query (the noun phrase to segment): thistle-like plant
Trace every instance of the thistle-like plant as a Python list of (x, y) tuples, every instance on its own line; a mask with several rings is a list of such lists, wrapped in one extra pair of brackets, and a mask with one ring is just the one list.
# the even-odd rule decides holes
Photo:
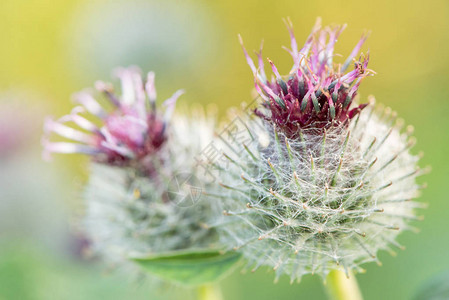
[[(46, 158), (53, 152), (72, 153), (84, 153), (91, 156), (90, 176), (84, 195), (86, 210), (83, 226), (92, 243), (92, 249), (103, 258), (121, 268), (134, 267), (136, 262), (151, 272), (165, 279), (179, 283), (196, 285), (215, 280), (238, 259), (238, 255), (221, 256), (217, 248), (216, 230), (205, 226), (215, 214), (213, 205), (202, 199), (202, 174), (196, 166), (195, 155), (199, 153), (213, 137), (214, 120), (199, 109), (191, 112), (190, 117), (173, 114), (176, 101), (183, 91), (177, 92), (163, 103), (164, 111), (157, 107), (153, 72), (148, 73), (147, 79), (143, 81), (138, 68), (122, 68), (114, 72), (121, 82), (121, 93), (115, 92), (112, 84), (96, 82), (97, 97), (90, 91), (84, 91), (75, 95), (75, 101), (81, 105), (74, 108), (71, 113), (57, 120), (47, 119), (45, 123), (45, 135), (42, 141)], [(50, 141), (49, 136), (52, 132), (75, 142)], [(105, 109), (96, 98), (102, 96), (110, 108)]]
[(347, 274), (363, 271), (361, 264), (372, 261), (380, 263), (377, 257), (378, 251), (384, 249), (393, 253), (394, 248), (404, 248), (394, 240), (400, 232), (412, 228), (408, 221), (418, 219), (414, 210), (422, 205), (412, 200), (418, 196), (420, 187), (415, 180), (423, 171), (417, 165), (419, 157), (410, 153), (410, 149), (415, 143), (411, 127), (403, 128), (403, 123), (391, 109), (376, 108), (373, 97), (365, 104), (358, 104), (356, 97), (359, 86), (363, 79), (375, 73), (368, 68), (369, 55), (357, 56), (367, 36), (363, 36), (343, 64), (334, 63), (334, 45), (345, 26), (326, 27), (322, 29), (318, 20), (302, 49), (298, 49), (290, 20), (287, 24), (291, 39), (291, 49), (287, 49), (293, 58), (293, 67), (288, 75), (282, 77), (273, 63), (268, 60), (275, 77), (267, 79), (261, 52), (257, 53), (258, 61), (257, 67), (242, 45), (248, 63), (254, 75), (255, 87), (263, 102), (243, 127), (251, 138), (237, 155), (231, 152), (226, 153), (230, 166), (219, 166), (223, 188), (224, 222), (217, 225), (223, 242), (244, 255), (252, 271), (264, 265), (273, 268), (277, 278), (286, 273), (292, 280), (299, 280), (304, 274), (317, 273), (325, 278), (331, 270), (342, 270)]

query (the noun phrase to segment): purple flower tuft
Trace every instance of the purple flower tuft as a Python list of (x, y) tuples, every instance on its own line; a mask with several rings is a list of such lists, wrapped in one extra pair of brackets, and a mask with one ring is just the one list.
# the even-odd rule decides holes
[[(272, 123), (289, 135), (295, 135), (299, 130), (307, 128), (328, 128), (332, 126), (337, 126), (348, 121), (360, 112), (366, 105), (351, 106), (361, 82), (364, 78), (373, 74), (367, 67), (370, 55), (361, 55), (358, 61), (354, 59), (359, 52), (368, 35), (363, 35), (343, 65), (333, 63), (334, 47), (339, 36), (347, 25), (321, 28), (321, 21), (319, 17), (303, 47), (299, 51), (290, 19), (285, 22), (289, 31), (291, 40), (291, 49), (285, 48), (291, 55), (294, 63), (289, 75), (281, 76), (273, 62), (267, 59), (275, 76), (268, 80), (265, 74), (264, 65), (261, 52), (257, 53), (258, 61), (257, 67), (249, 56), (240, 37), (240, 41), (247, 61), (254, 75), (256, 90), (264, 101), (262, 110), (256, 109), (255, 114)], [(352, 61), (354, 65), (354, 70), (344, 73)]]
[[(167, 124), (173, 112), (176, 101), (183, 91), (179, 90), (164, 102), (165, 110), (164, 114), (159, 113), (156, 108), (156, 91), (154, 83), (154, 73), (149, 71), (146, 81), (143, 82), (140, 70), (135, 67), (117, 69), (113, 74), (121, 80), (121, 96), (116, 94), (112, 85), (99, 81), (95, 84), (96, 90), (105, 96), (112, 108), (108, 110), (104, 109), (89, 91), (83, 91), (75, 94), (74, 99), (81, 106), (76, 106), (69, 114), (57, 120), (49, 118), (45, 121), (44, 129), (45, 133), (42, 142), (44, 148), (43, 157), (49, 159), (51, 152), (68, 153), (83, 153), (92, 155), (95, 161), (112, 165), (123, 166), (128, 166), (135, 163), (142, 167), (144, 172), (148, 172), (152, 169), (148, 164), (148, 157), (157, 152), (164, 144), (167, 138), (166, 129)], [(51, 142), (48, 137), (54, 132), (60, 136), (75, 142)], [(84, 115), (88, 114), (100, 120), (99, 125), (89, 120)], [(77, 130), (70, 125), (76, 125)]]

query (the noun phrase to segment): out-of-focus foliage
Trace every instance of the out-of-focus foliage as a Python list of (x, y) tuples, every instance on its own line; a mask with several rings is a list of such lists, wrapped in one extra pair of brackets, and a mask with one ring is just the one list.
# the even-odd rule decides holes
[[(448, 90), (449, 68), (449, 2), (444, 0), (356, 1), (304, 1), (232, 0), (222, 1), (192, 0), (177, 1), (111, 0), (2, 0), (0, 4), (0, 90), (27, 88), (42, 95), (31, 101), (45, 109), (45, 113), (59, 116), (67, 113), (72, 106), (70, 94), (90, 85), (97, 79), (108, 79), (110, 70), (119, 65), (135, 64), (158, 72), (157, 82), (161, 98), (168, 97), (174, 88), (185, 88), (187, 92), (181, 103), (216, 103), (222, 113), (228, 107), (249, 100), (253, 81), (237, 40), (237, 33), (241, 34), (248, 49), (258, 49), (261, 40), (265, 38), (266, 46), (264, 52), (282, 71), (292, 66), (289, 55), (277, 45), (290, 43), (281, 18), (291, 16), (297, 38), (301, 41), (307, 36), (317, 16), (321, 16), (324, 23), (348, 23), (348, 28), (337, 44), (337, 53), (348, 53), (365, 28), (373, 31), (363, 50), (371, 53), (370, 67), (378, 74), (365, 80), (360, 91), (362, 100), (374, 93), (378, 102), (390, 106), (409, 123), (413, 124), (418, 142), (416, 148), (425, 151), (421, 166), (432, 165), (434, 171), (422, 179), (430, 183), (420, 201), (429, 203), (429, 208), (424, 212), (425, 220), (416, 225), (422, 230), (419, 234), (406, 233), (398, 240), (408, 248), (393, 258), (386, 254), (380, 256), (383, 268), (374, 264), (366, 265), (367, 273), (358, 277), (365, 299), (409, 299), (414, 293), (413, 288), (443, 268), (449, 268), (449, 249), (447, 185), (449, 170), (447, 151), (449, 145)], [(56, 248), (66, 260), (58, 259), (46, 248), (49, 244), (40, 242), (43, 236), (29, 230), (27, 238), (0, 228), (0, 299), (102, 299), (149, 299), (147, 291), (123, 280), (100, 275), (101, 270), (85, 265), (62, 250), (74, 246), (69, 243)], [(45, 203), (50, 193), (60, 206), (66, 205), (66, 216), (63, 209), (44, 209), (40, 220), (59, 220), (50, 226), (69, 227), (70, 214), (81, 202), (76, 196), (85, 177), (84, 159), (69, 157), (57, 157), (52, 165), (40, 163), (39, 137), (37, 132), (24, 153), (18, 152), (13, 161), (19, 164), (24, 175), (9, 175), (35, 179), (33, 197), (20, 200), (24, 209), (37, 203)], [(320, 279), (306, 275), (301, 284), (290, 286), (287, 279), (281, 279), (277, 285), (272, 284), (273, 275), (259, 271), (255, 274), (236, 274), (224, 280), (222, 289), (227, 299), (324, 299)], [(40, 185), (45, 169), (59, 179), (60, 183)], [(27, 251), (15, 251), (13, 239), (33, 241), (21, 247)], [(31, 220), (25, 213), (15, 218), (18, 224)], [(30, 193), (33, 187), (21, 180), (21, 189)], [(51, 293), (57, 286), (63, 286), (67, 292)], [(163, 297), (177, 299), (172, 293)], [(58, 243), (66, 243), (62, 237)]]
[(417, 292), (413, 298), (415, 300), (443, 300), (449, 298), (449, 272), (447, 271), (433, 276), (428, 280), (421, 286), (418, 288)]
[(135, 262), (148, 272), (166, 280), (175, 282), (183, 286), (201, 286), (207, 284), (211, 284), (218, 281), (231, 272), (240, 259), (240, 253), (236, 252), (228, 252), (223, 254), (215, 250), (189, 250), (185, 251), (175, 251), (171, 253), (160, 255), (154, 255), (132, 258)]

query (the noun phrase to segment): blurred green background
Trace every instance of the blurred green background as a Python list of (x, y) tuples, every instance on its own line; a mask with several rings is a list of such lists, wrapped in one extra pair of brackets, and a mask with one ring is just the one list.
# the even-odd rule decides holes
[[(370, 66), (378, 75), (364, 81), (360, 92), (362, 99), (373, 93), (378, 102), (391, 107), (410, 124), (414, 125), (418, 143), (414, 151), (424, 151), (421, 166), (432, 165), (433, 171), (423, 179), (429, 184), (420, 200), (430, 205), (423, 213), (425, 220), (415, 225), (422, 230), (419, 234), (408, 232), (401, 235), (399, 241), (408, 248), (394, 258), (385, 253), (380, 254), (383, 267), (372, 264), (364, 265), (368, 273), (357, 276), (365, 299), (410, 299), (420, 285), (435, 274), (449, 269), (449, 203), (447, 197), (449, 174), (449, 100), (449, 2), (445, 0), (423, 1), (416, 0), (400, 1), (297, 1), (253, 1), (167, 0), (163, 1), (123, 0), (0, 0), (0, 109), (5, 102), (16, 107), (11, 130), (24, 124), (29, 125), (22, 145), (0, 160), (0, 299), (187, 299), (194, 294), (180, 290), (156, 291), (144, 284), (130, 282), (124, 275), (108, 273), (103, 266), (81, 259), (78, 252), (80, 240), (71, 231), (71, 220), (79, 213), (80, 201), (79, 192), (86, 175), (86, 159), (74, 156), (58, 156), (51, 165), (41, 162), (39, 141), (43, 117), (48, 114), (58, 116), (67, 113), (72, 106), (70, 99), (72, 93), (89, 86), (97, 79), (110, 80), (111, 71), (115, 66), (139, 65), (144, 71), (155, 70), (159, 99), (165, 98), (179, 88), (185, 88), (188, 93), (179, 100), (186, 105), (216, 103), (223, 115), (226, 108), (249, 100), (253, 79), (237, 40), (237, 33), (242, 34), (247, 48), (258, 49), (261, 39), (265, 40), (264, 55), (270, 57), (284, 74), (291, 68), (291, 58), (280, 46), (289, 44), (289, 37), (281, 18), (291, 16), (299, 44), (305, 40), (317, 16), (322, 16), (324, 24), (348, 23), (348, 27), (340, 38), (336, 51), (346, 56), (365, 29), (373, 31), (363, 49), (371, 52)], [(307, 275), (300, 284), (289, 285), (288, 277), (273, 285), (273, 274), (261, 270), (253, 274), (235, 274), (221, 282), (225, 299), (325, 299), (320, 277)]]

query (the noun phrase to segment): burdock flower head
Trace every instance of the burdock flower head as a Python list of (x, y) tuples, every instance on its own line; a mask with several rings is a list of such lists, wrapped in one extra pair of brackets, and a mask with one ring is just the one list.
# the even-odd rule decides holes
[(389, 109), (375, 109), (373, 98), (369, 104), (357, 104), (355, 97), (361, 81), (374, 72), (368, 69), (368, 55), (357, 56), (367, 36), (364, 35), (343, 64), (334, 63), (334, 45), (345, 26), (321, 28), (319, 19), (302, 49), (297, 47), (291, 23), (287, 23), (291, 39), (291, 49), (287, 49), (293, 58), (293, 67), (288, 75), (282, 77), (273, 63), (269, 61), (275, 77), (271, 80), (267, 79), (261, 52), (257, 53), (258, 68), (243, 47), (245, 55), (254, 75), (256, 89), (263, 102), (245, 126), (254, 142), (243, 145), (244, 150), (237, 156), (227, 153), (231, 166), (223, 172), (222, 185), (229, 192), (224, 196), (225, 222), (217, 227), (222, 231), (223, 242), (242, 252), (254, 269), (265, 265), (276, 269), (276, 277), (286, 273), (293, 280), (309, 273), (318, 273), (324, 277), (333, 269), (342, 269), (348, 274), (352, 271), (362, 271), (360, 264), (371, 261), (378, 261), (377, 251), (383, 249), (403, 248), (394, 240), (400, 231), (410, 229), (409, 221), (417, 218), (413, 209), (420, 205), (410, 200), (418, 196), (419, 187), (414, 179), (423, 172), (417, 167), (418, 158), (409, 152), (415, 141), (410, 137), (411, 127), (402, 132), (403, 121), (396, 119), (396, 114)]
[[(111, 262), (123, 266), (131, 266), (130, 259), (136, 255), (148, 255), (188, 249), (207, 249), (214, 243), (215, 231), (204, 226), (211, 214), (211, 206), (205, 201), (201, 201), (201, 174), (196, 173), (194, 154), (200, 152), (212, 138), (214, 125), (212, 119), (199, 110), (193, 110), (191, 118), (173, 114), (175, 103), (182, 91), (177, 92), (163, 104), (165, 111), (156, 107), (156, 92), (154, 84), (154, 73), (150, 72), (144, 82), (138, 68), (118, 69), (115, 73), (121, 82), (121, 93), (116, 93), (112, 85), (104, 82), (96, 82), (96, 88), (99, 93), (109, 103), (109, 109), (104, 109), (91, 93), (86, 91), (76, 94), (75, 100), (82, 105), (74, 108), (70, 114), (56, 121), (48, 119), (45, 124), (46, 134), (43, 139), (44, 155), (54, 152), (73, 153), (86, 153), (92, 157), (91, 174), (85, 191), (86, 211), (83, 226), (93, 243), (93, 250)], [(49, 141), (49, 135), (53, 132), (76, 143)], [(91, 121), (92, 116), (99, 120)]]

